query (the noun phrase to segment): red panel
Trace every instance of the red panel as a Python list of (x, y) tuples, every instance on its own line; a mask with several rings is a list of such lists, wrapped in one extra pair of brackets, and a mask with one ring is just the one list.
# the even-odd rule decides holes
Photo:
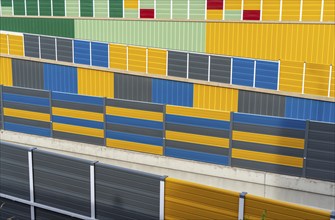
[(207, 0), (207, 9), (210, 10), (223, 10), (223, 0)]
[(154, 18), (154, 9), (140, 9), (140, 18)]
[(243, 20), (260, 20), (260, 10), (244, 10), (243, 13)]

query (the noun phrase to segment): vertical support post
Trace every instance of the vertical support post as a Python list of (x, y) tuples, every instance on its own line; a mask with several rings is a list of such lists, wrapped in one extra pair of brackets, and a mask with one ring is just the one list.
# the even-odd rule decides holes
[(283, 0), (280, 0), (280, 10), (279, 14), (280, 12), (279, 17), (279, 21), (282, 21), (282, 12), (283, 4)]
[(234, 112), (231, 111), (230, 114), (230, 121), (229, 136), (229, 164), (227, 165), (231, 166), (232, 164), (232, 157), (233, 141), (233, 130), (234, 126), (233, 128), (234, 118), (233, 120), (234, 116)]
[(157, 5), (156, 0), (154, 0), (154, 19), (156, 19), (157, 6), (156, 3)]
[(74, 56), (74, 40), (73, 39), (71, 40), (72, 44), (72, 59), (73, 63), (75, 63), (74, 59), (75, 61)]
[(107, 97), (105, 97), (103, 101), (103, 114), (104, 114), (103, 116), (104, 120), (103, 125), (104, 123), (104, 146), (107, 147), (107, 123), (106, 109), (107, 103)]
[(257, 62), (258, 61), (254, 60), (254, 70), (253, 83), (253, 88), (255, 88), (256, 78), (256, 68)]
[(187, 14), (187, 18), (189, 21), (190, 17), (190, 0), (188, 0)]
[[(34, 185), (33, 168), (33, 157), (32, 153), (33, 149), (29, 151), (28, 152), (28, 157), (29, 175), (29, 180), (30, 198), (30, 202), (33, 204), (34, 202)], [(35, 220), (35, 210), (33, 205), (31, 205), (30, 207), (31, 209), (31, 220)]]
[(92, 42), (89, 42), (89, 46), (90, 60), (90, 66), (92, 66)]
[(241, 5), (241, 21), (243, 21), (244, 13), (244, 0), (242, 0)]
[(301, 22), (302, 21), (303, 11), (303, 0), (301, 0), (300, 5), (300, 12), (299, 21)]
[(302, 177), (306, 177), (306, 170), (307, 155), (308, 143), (309, 133), (310, 121), (308, 120), (306, 121), (305, 134), (304, 146), (303, 161), (303, 168)]
[(92, 7), (93, 19), (95, 16), (95, 0), (92, 0)]
[(146, 74), (148, 74), (148, 48), (146, 48)]
[(173, 0), (171, 0), (170, 5), (170, 19), (173, 19)]
[(232, 85), (233, 69), (233, 57), (231, 57), (231, 61), (230, 74), (230, 85)]
[(53, 137), (53, 119), (52, 114), (53, 116), (52, 112), (52, 108), (53, 104), (52, 99), (52, 91), (49, 91), (49, 95), (50, 111), (49, 110), (50, 118), (50, 129), (51, 137)]
[(244, 220), (244, 210), (245, 198), (247, 194), (247, 192), (242, 192), (239, 197), (239, 209), (238, 216), (238, 220)]
[(79, 14), (78, 12), (80, 18), (81, 16), (81, 7), (80, 0), (78, 0), (78, 6)]
[(187, 74), (186, 78), (189, 79), (189, 53), (187, 53)]
[(164, 220), (164, 217), (165, 213), (164, 215), (165, 203), (165, 180), (167, 177), (168, 176), (163, 176), (160, 181), (160, 201), (159, 208), (160, 206), (159, 211), (159, 220)]
[(40, 36), (38, 36), (38, 40), (39, 52), (39, 57), (41, 60), (41, 45)]
[(12, 17), (14, 14), (14, 0), (11, 0), (12, 4)]
[(66, 18), (67, 16), (67, 2), (66, 1), (68, 0), (64, 0), (64, 14)]
[(335, 220), (335, 211), (332, 211), (331, 213), (330, 220)]
[(125, 18), (125, 0), (122, 1), (123, 6), (122, 7), (123, 13), (122, 17)]
[(263, 0), (261, 0), (260, 5), (260, 21), (262, 21), (263, 17), (262, 19), (263, 13)]
[(332, 65), (330, 65), (329, 76), (328, 91), (328, 97), (330, 97), (331, 91), (331, 86), (332, 80), (331, 82), (332, 78)]
[(55, 53), (56, 61), (58, 61), (58, 57), (57, 46), (57, 39), (55, 36)]
[(168, 55), (169, 51), (167, 49), (166, 54), (166, 76), (168, 76)]
[(303, 70), (303, 74), (302, 78), (303, 76), (302, 83), (302, 94), (304, 94), (305, 86), (305, 81), (306, 67), (306, 62), (304, 62)]
[(280, 68), (281, 62), (279, 59), (278, 64), (278, 74), (277, 87), (277, 91), (279, 91), (280, 85)]
[[(205, 20), (207, 20), (207, 0), (205, 2)], [(224, 0), (224, 2), (225, 2), (225, 1)]]
[(324, 10), (324, 0), (322, 0), (321, 8), (320, 17), (320, 22), (323, 22)]
[(51, 15), (52, 17), (54, 13), (53, 10), (53, 0), (51, 0)]
[(163, 105), (163, 155), (165, 155), (166, 141), (166, 105)]
[[(1, 103), (0, 108), (0, 109), (2, 113), (0, 117), (1, 117), (1, 126), (4, 131), (4, 121), (3, 106), (3, 100), (4, 99), (0, 100), (0, 105)], [(3, 87), (4, 86), (0, 85), (0, 93), (2, 94), (1, 99), (3, 95)]]
[(129, 55), (128, 57), (129, 53), (128, 55), (129, 48), (127, 44), (126, 47), (126, 70), (129, 71), (128, 65), (129, 61), (128, 63), (128, 59)]
[(95, 219), (95, 163), (97, 162), (93, 162), (90, 166), (90, 191), (91, 213), (91, 218), (94, 219)]
[(210, 82), (210, 78), (211, 64), (211, 57), (209, 54), (208, 59), (208, 82)]
[(138, 19), (140, 19), (140, 12), (141, 4), (140, 0), (138, 0)]
[(26, 0), (24, 0), (24, 6), (25, 10), (24, 8), (25, 12), (25, 16), (27, 16), (27, 5)]
[(225, 2), (227, 1), (223, 1), (223, 7), (222, 20), (225, 20)]

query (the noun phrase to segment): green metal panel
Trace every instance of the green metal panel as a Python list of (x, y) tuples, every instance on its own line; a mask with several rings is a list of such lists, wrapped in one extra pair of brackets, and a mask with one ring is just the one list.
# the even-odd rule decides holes
[(25, 4), (24, 0), (15, 0), (13, 1), (14, 5), (14, 15), (25, 15)]
[(228, 20), (241, 20), (241, 10), (225, 10), (225, 18), (223, 19)]
[(170, 19), (171, 4), (171, 0), (160, 0), (156, 2), (156, 18), (159, 19)]
[(123, 16), (123, 0), (109, 0), (110, 8), (109, 7), (110, 17), (122, 18)]
[(191, 0), (190, 3), (190, 19), (199, 20), (205, 20), (206, 1), (207, 0)]
[(80, 0), (80, 16), (83, 17), (93, 17), (93, 0)]
[(108, 1), (110, 0), (96, 0), (94, 1), (95, 17), (106, 18), (108, 17)]
[(53, 0), (53, 16), (65, 16), (65, 4), (64, 0)]
[(138, 9), (125, 9), (125, 18), (138, 18)]
[(39, 1), (40, 11), (40, 15), (43, 16), (51, 16), (51, 0), (41, 0)]
[(26, 0), (27, 14), (27, 15), (36, 16), (38, 15), (38, 4), (37, 0)]
[(188, 0), (176, 0), (178, 1), (173, 1), (173, 19), (187, 19), (188, 7)]
[(154, 0), (141, 0), (140, 3), (140, 8), (143, 9), (154, 9)]
[(66, 16), (73, 17), (79, 17), (79, 4), (78, 0), (66, 0)]
[(8, 16), (12, 15), (12, 7), (10, 6), (11, 7), (4, 6), (3, 5), (1, 9), (2, 11), (2, 15), (4, 16)]
[(1, 2), (1, 6), (4, 7), (12, 7), (12, 1), (10, 0), (2, 0)]

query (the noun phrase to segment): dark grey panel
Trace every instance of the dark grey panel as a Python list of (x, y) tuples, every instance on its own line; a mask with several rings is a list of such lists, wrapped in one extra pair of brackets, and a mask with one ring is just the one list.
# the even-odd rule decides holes
[[(335, 160), (329, 161), (323, 160), (307, 159), (306, 164), (306, 166), (311, 168), (320, 170), (334, 172), (335, 170)], [(334, 157), (333, 159), (335, 159)]]
[(319, 170), (319, 169), (306, 168), (306, 178), (311, 178), (326, 181), (335, 182), (335, 173), (332, 171)]
[(50, 129), (50, 123), (48, 122), (39, 121), (35, 120), (26, 119), (11, 117), (5, 116), (4, 119), (5, 122), (15, 123), (18, 124), (32, 126), (44, 128), (46, 128)]
[(3, 87), (4, 86), (0, 85), (0, 131), (3, 127), (3, 112), (2, 108), (3, 110), (2, 94)]
[(40, 58), (39, 57), (39, 37), (37, 36), (24, 34), (24, 46), (25, 56), (30, 57)]
[(50, 108), (48, 107), (39, 106), (26, 104), (24, 105), (20, 104), (22, 103), (11, 102), (5, 101), (4, 103), (3, 101), (3, 106), (7, 108), (10, 108), (23, 110), (36, 112), (45, 113), (50, 113)]
[(0, 213), (0, 219), (3, 220), (30, 220), (31, 218), (30, 206), (24, 204), (0, 197), (0, 206), (2, 207)]
[(40, 40), (41, 54), (41, 58), (46, 59), (56, 60), (55, 40), (55, 38), (49, 37), (42, 37), (41, 35)]
[(229, 138), (229, 131), (224, 130), (220, 130), (209, 128), (204, 128), (192, 126), (184, 125), (180, 124), (166, 123), (165, 125), (165, 129), (168, 130), (187, 133), (193, 134), (210, 136), (224, 138)]
[(310, 122), (309, 127), (310, 130), (313, 131), (324, 132), (331, 133), (335, 133), (335, 124), (328, 123), (316, 122)]
[(58, 61), (71, 62), (72, 64), (73, 60), (73, 56), (72, 51), (73, 53), (72, 44), (72, 40), (66, 39), (57, 38), (57, 59)]
[(28, 88), (43, 89), (44, 85), (43, 63), (36, 62), (23, 60), (16, 59), (12, 59), (12, 63), (13, 85), (15, 86), (24, 87)]
[(108, 123), (106, 127), (107, 130), (111, 130), (120, 132), (124, 132), (129, 133), (142, 135), (155, 137), (162, 138), (163, 138), (163, 131), (161, 130), (156, 130), (147, 128), (130, 126), (125, 125)]
[(141, 101), (152, 102), (152, 79), (150, 78), (130, 75), (124, 74), (115, 73), (114, 78), (114, 92), (115, 98), (121, 99), (132, 100)]
[(193, 79), (204, 80), (208, 81), (208, 55), (194, 54), (190, 53), (189, 56), (189, 78)]
[(280, 116), (284, 117), (285, 111), (285, 97), (283, 96), (268, 94), (255, 92), (245, 91), (239, 90), (238, 111), (238, 112), (256, 114), (275, 116)]
[(187, 53), (181, 52), (168, 51), (168, 74), (169, 76), (173, 76), (185, 78), (187, 77)]
[(165, 142), (165, 146), (168, 147), (178, 148), (181, 149), (195, 151), (213, 154), (226, 155), (230, 154), (229, 153), (229, 149), (227, 148), (216, 147), (204, 145), (189, 143), (176, 141), (166, 140)]
[(35, 219), (38, 220), (76, 220), (77, 218), (72, 217), (61, 214), (47, 210), (42, 209), (38, 208), (35, 208)]
[(163, 105), (148, 103), (138, 102), (121, 100), (113, 99), (107, 99), (106, 101), (106, 105), (109, 106), (113, 106), (123, 108), (128, 108), (132, 109), (148, 111), (159, 112), (163, 112), (164, 107)]
[(83, 215), (90, 216), (90, 164), (91, 162), (51, 153), (39, 150), (35, 150), (33, 153), (34, 174), (35, 200), (36, 202)]
[(63, 101), (55, 100), (53, 100), (52, 103), (53, 107), (66, 108), (68, 109), (79, 110), (87, 111), (99, 113), (104, 113), (104, 111), (103, 106), (92, 105), (79, 103)]
[[(335, 161), (335, 152), (331, 152), (327, 151), (314, 149), (308, 148), (307, 151), (308, 158), (306, 159), (311, 159), (323, 161), (323, 160), (328, 161)], [(331, 145), (328, 147), (333, 148), (334, 148), (334, 144), (332, 147)]]
[(44, 98), (49, 98), (49, 92), (47, 91), (38, 90), (30, 89), (23, 88), (9, 87), (4, 86), (3, 88), (3, 92), (6, 93), (10, 93), (20, 95), (30, 96), (34, 96)]
[(231, 69), (231, 58), (227, 57), (213, 56), (211, 56), (210, 67), (210, 81), (224, 83), (230, 83)]
[(53, 138), (61, 139), (66, 140), (79, 142), (91, 144), (98, 145), (104, 145), (104, 140), (103, 138), (93, 137), (82, 135), (68, 133), (56, 131), (53, 131)]

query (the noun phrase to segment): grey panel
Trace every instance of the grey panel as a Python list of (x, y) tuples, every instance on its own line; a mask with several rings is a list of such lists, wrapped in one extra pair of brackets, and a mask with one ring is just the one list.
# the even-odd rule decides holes
[(90, 161), (87, 161), (51, 153), (39, 150), (35, 150), (33, 153), (35, 200), (36, 202), (83, 215), (90, 216)]
[(224, 83), (230, 83), (231, 69), (231, 58), (227, 57), (213, 56), (211, 56), (210, 67), (210, 81)]
[(187, 53), (181, 52), (168, 51), (168, 74), (169, 76), (173, 76), (185, 78), (187, 77)]
[(159, 219), (159, 205), (160, 183), (160, 176), (152, 175), (124, 169), (108, 165), (97, 163), (95, 168), (96, 174), (96, 218), (101, 220), (104, 219), (144, 219), (148, 220)]
[(33, 120), (18, 118), (5, 116), (4, 119), (5, 122), (15, 123), (23, 125), (34, 126), (43, 128), (47, 128), (50, 129), (50, 124), (49, 122), (45, 122), (41, 121)]
[(0, 206), (2, 207), (0, 213), (0, 219), (3, 220), (12, 220), (10, 219), (17, 220), (30, 220), (31, 215), (30, 210), (30, 206), (24, 204), (0, 197)]
[(191, 52), (189, 55), (189, 78), (193, 79), (204, 80), (208, 81), (208, 55), (192, 54)]
[(39, 89), (43, 89), (44, 85), (43, 63), (36, 62), (23, 60), (16, 59), (12, 59), (12, 65), (13, 81), (13, 85), (16, 86), (22, 87)]
[(41, 58), (46, 59), (56, 60), (55, 40), (55, 38), (49, 37), (42, 37), (41, 35), (40, 40), (41, 54)]
[(106, 127), (107, 130), (111, 130), (120, 132), (124, 132), (129, 133), (142, 135), (146, 136), (150, 136), (154, 137), (163, 138), (163, 131), (161, 130), (156, 130), (147, 128), (130, 126), (118, 124), (108, 123)]
[(104, 113), (103, 106), (92, 105), (86, 104), (78, 103), (63, 101), (53, 100), (53, 107), (66, 108), (68, 109), (79, 110), (87, 111), (99, 113)]
[(107, 99), (106, 104), (106, 105), (111, 106), (113, 106), (123, 108), (128, 108), (132, 109), (148, 111), (159, 112), (163, 112), (164, 106), (162, 105), (157, 104), (147, 103), (138, 102), (121, 100), (113, 99)]
[(93, 137), (82, 135), (68, 133), (56, 131), (53, 131), (53, 138), (61, 139), (66, 140), (79, 142), (91, 144), (98, 145), (104, 145), (104, 140), (103, 138)]
[(130, 75), (124, 74), (115, 73), (114, 78), (114, 90), (115, 98), (140, 101), (152, 102), (152, 79), (150, 78)]
[(4, 86), (3, 88), (3, 92), (6, 93), (10, 93), (20, 95), (30, 96), (34, 96), (44, 98), (49, 98), (49, 92), (47, 91), (37, 90), (22, 88), (8, 87)]
[(268, 94), (255, 92), (245, 91), (239, 90), (238, 111), (238, 112), (247, 113), (266, 115), (275, 116), (280, 116), (284, 117), (285, 111), (285, 97), (283, 96)]
[(67, 39), (57, 38), (57, 59), (58, 61), (71, 62), (72, 64), (73, 60), (73, 55), (72, 40)]
[(193, 126), (179, 124), (167, 123), (166, 122), (165, 129), (168, 130), (187, 133), (193, 134), (210, 136), (224, 138), (229, 138), (229, 131), (225, 130), (221, 130), (209, 128), (204, 128)]
[(48, 107), (39, 106), (26, 104), (24, 105), (20, 104), (22, 103), (11, 102), (5, 101), (4, 103), (3, 101), (3, 106), (7, 108), (11, 108), (23, 110), (36, 112), (45, 113), (50, 113), (50, 108)]
[(207, 153), (223, 155), (228, 155), (229, 153), (229, 149), (227, 148), (216, 147), (204, 145), (197, 144), (191, 143), (182, 142), (176, 141), (166, 140), (165, 142), (165, 146), (168, 147), (178, 148), (181, 149), (195, 151)]
[(25, 56), (30, 57), (40, 58), (39, 57), (39, 37), (37, 36), (24, 34), (24, 46)]
[(2, 193), (13, 196), (28, 200), (30, 199), (29, 184), (29, 177), (28, 154), (29, 148), (23, 148), (16, 145), (10, 144), (11, 143), (0, 142), (0, 193)]
[(77, 218), (72, 217), (61, 214), (47, 210), (42, 209), (38, 208), (35, 208), (35, 219), (38, 220), (76, 220)]
[(319, 170), (319, 169), (306, 168), (306, 176), (307, 178), (311, 178), (326, 181), (335, 182), (335, 173), (332, 171)]
[(0, 85), (0, 131), (3, 127), (3, 112), (2, 108), (3, 110), (2, 94), (3, 87), (4, 86)]

